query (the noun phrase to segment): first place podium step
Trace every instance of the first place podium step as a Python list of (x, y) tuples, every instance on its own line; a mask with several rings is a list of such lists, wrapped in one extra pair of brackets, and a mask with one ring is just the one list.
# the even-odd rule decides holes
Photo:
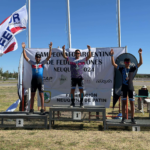
[[(106, 117), (105, 119), (106, 115), (106, 111), (105, 107), (95, 106), (84, 106), (84, 108), (82, 108), (78, 106), (71, 108), (69, 107), (71, 106), (66, 106), (52, 105), (54, 106), (49, 109), (49, 128), (50, 130), (52, 126), (52, 122), (54, 125), (54, 121), (73, 121), (77, 122), (80, 121), (78, 122), (85, 121), (103, 121), (104, 131), (106, 128), (106, 122), (105, 124)], [(96, 115), (93, 114), (96, 113)]]

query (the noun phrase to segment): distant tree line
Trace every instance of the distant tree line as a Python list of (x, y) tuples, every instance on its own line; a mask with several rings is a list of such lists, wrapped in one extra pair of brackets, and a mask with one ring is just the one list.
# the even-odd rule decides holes
[(17, 80), (18, 76), (18, 72), (13, 71), (13, 73), (8, 71), (8, 70), (4, 72), (3, 73), (3, 69), (1, 67), (0, 69), (0, 79), (5, 79), (12, 78), (16, 78)]
[(150, 74), (136, 74), (135, 78), (150, 78)]
[[(18, 72), (13, 71), (13, 73), (8, 71), (8, 70), (4, 72), (3, 73), (3, 69), (1, 67), (0, 70), (0, 79), (5, 78), (5, 79), (12, 78), (16, 78), (17, 80), (18, 76)], [(150, 78), (150, 74), (136, 74), (135, 78)]]

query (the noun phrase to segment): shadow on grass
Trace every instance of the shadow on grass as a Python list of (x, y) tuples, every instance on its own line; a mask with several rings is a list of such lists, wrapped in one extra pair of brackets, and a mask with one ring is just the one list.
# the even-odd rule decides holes
[[(130, 126), (126, 127), (128, 126), (122, 127), (117, 127), (113, 126), (115, 127), (112, 126), (111, 127), (110, 126), (108, 130), (105, 131), (130, 131), (131, 132), (132, 131), (132, 127)], [(140, 132), (146, 131), (150, 131), (150, 127), (140, 127), (140, 131), (137, 132), (139, 132), (142, 131)], [(136, 132), (138, 131), (133, 131)]]
[(113, 126), (109, 127), (110, 128), (106, 131), (132, 131), (132, 128), (127, 126), (123, 127), (120, 127)]
[(27, 130), (31, 131), (38, 130), (47, 130), (49, 129), (39, 128), (19, 128), (13, 127), (9, 128), (8, 127), (4, 128), (0, 128), (0, 131), (5, 130), (12, 130), (10, 131), (15, 130)]
[(75, 124), (71, 123), (73, 124), (62, 125), (58, 124), (53, 125), (52, 128), (54, 130), (79, 130), (88, 131), (86, 130), (91, 131), (99, 131), (97, 130), (102, 131), (103, 131), (103, 126), (101, 125), (94, 125), (96, 126), (91, 125), (91, 127), (89, 124), (89, 126), (82, 124)]

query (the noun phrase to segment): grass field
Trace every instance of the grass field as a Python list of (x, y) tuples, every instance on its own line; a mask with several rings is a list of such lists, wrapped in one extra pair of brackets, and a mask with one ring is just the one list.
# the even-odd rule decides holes
[[(150, 128), (141, 128), (142, 131), (138, 132), (132, 132), (130, 128), (116, 128), (118, 127), (111, 128), (107, 131), (103, 131), (102, 122), (61, 122), (57, 121), (59, 122), (55, 122), (55, 125), (52, 130), (35, 130), (13, 129), (0, 129), (0, 150), (21, 149), (27, 150), (34, 149), (39, 150), (43, 149), (52, 150), (68, 150), (72, 149), (83, 150), (91, 149), (98, 150), (105, 150), (114, 149), (112, 150), (124, 149), (128, 150), (133, 149), (138, 149), (140, 150), (145, 149), (149, 149), (150, 145), (149, 138), (150, 140), (150, 134), (149, 132)], [(18, 99), (17, 92), (17, 87), (0, 87), (0, 111), (4, 111), (13, 103)], [(146, 111), (147, 109), (145, 104), (145, 111), (144, 115), (141, 113), (136, 113), (134, 117), (147, 117), (150, 115)], [(108, 115), (112, 112), (112, 108), (106, 109)], [(136, 85), (135, 89), (136, 93), (140, 87)], [(37, 110), (37, 105), (35, 101), (34, 109)], [(117, 107), (114, 111), (118, 113)], [(137, 99), (134, 103), (137, 104)], [(15, 110), (18, 111), (19, 107)], [(150, 87), (147, 88), (150, 90)], [(111, 104), (112, 107), (112, 101)]]

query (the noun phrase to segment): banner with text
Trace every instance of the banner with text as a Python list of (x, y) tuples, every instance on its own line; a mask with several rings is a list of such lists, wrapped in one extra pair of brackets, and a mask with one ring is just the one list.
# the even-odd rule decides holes
[[(91, 48), (92, 56), (85, 64), (84, 69), (83, 67), (84, 87), (84, 105), (102, 105), (106, 107), (109, 107), (110, 102), (111, 98), (111, 90), (113, 87), (114, 72), (114, 68), (111, 63), (111, 58), (109, 53), (111, 49), (112, 48)], [(71, 77), (69, 61), (68, 63), (67, 60), (63, 58), (62, 53), (62, 49), (57, 48), (53, 48), (52, 51), (52, 55), (50, 60), (45, 65), (45, 67), (43, 75), (45, 92), (44, 91), (45, 106), (60, 105), (66, 105), (70, 104)], [(24, 88), (28, 88), (31, 87), (32, 71), (31, 66), (24, 58), (23, 84)], [(35, 61), (35, 54), (36, 52), (40, 52), (42, 56), (42, 57), (41, 61), (45, 59), (48, 55), (49, 51), (49, 49), (26, 49), (27, 56), (33, 61)], [(114, 58), (116, 59), (120, 54), (125, 53), (125, 48), (113, 48), (115, 53)], [(74, 57), (74, 55), (75, 49), (67, 49), (65, 54), (69, 57)], [(78, 106), (79, 100), (79, 92), (77, 86), (76, 88), (75, 97), (76, 103)], [(88, 49), (84, 49), (86, 50), (81, 50), (81, 57), (87, 57), (88, 53)], [(40, 99), (38, 96), (38, 106), (40, 106)]]

